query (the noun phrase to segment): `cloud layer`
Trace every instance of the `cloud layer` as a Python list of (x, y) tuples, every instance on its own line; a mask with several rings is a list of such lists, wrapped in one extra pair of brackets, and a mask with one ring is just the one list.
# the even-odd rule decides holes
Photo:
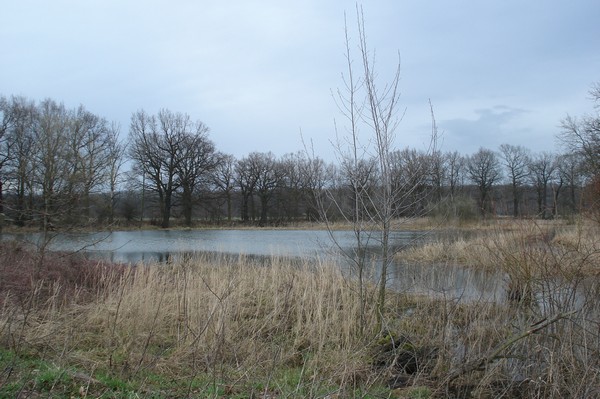
[[(1, 95), (21, 94), (39, 100), (49, 96), (70, 106), (84, 104), (89, 110), (121, 123), (123, 136), (127, 135), (130, 114), (140, 108), (152, 113), (163, 107), (188, 114), (207, 123), (220, 150), (242, 156), (251, 151), (272, 151), (279, 155), (301, 149), (300, 128), (306, 137), (313, 137), (320, 155), (331, 159), (330, 141), (334, 134), (333, 119), (340, 116), (329, 93), (342, 84), (340, 75), (344, 68), (344, 10), (348, 15), (350, 39), (356, 39), (354, 1), (317, 2), (237, 1), (225, 2), (166, 1), (62, 0), (51, 2), (24, 0), (3, 5), (3, 22), (0, 26), (0, 45), (4, 52), (0, 69)], [(377, 65), (382, 79), (393, 72), (399, 51), (402, 65), (402, 101), (406, 111), (397, 142), (401, 146), (422, 146), (430, 129), (429, 98), (433, 103), (439, 128), (445, 132), (445, 149), (469, 153), (481, 146), (493, 148), (505, 142), (540, 150), (552, 150), (558, 123), (567, 113), (578, 114), (592, 109), (585, 95), (590, 83), (600, 80), (600, 54), (598, 50), (600, 3), (558, 1), (448, 2), (388, 1), (375, 1), (364, 5), (368, 39), (377, 56)]]

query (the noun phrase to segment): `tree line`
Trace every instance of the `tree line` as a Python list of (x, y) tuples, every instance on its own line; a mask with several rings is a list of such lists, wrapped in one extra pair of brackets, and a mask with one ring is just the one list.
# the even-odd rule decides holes
[[(361, 156), (348, 163), (349, 158), (335, 164), (301, 151), (277, 157), (272, 152), (253, 152), (239, 159), (219, 151), (210, 137), (209, 127), (185, 114), (163, 109), (153, 115), (141, 110), (132, 114), (127, 140), (120, 139), (120, 126), (80, 106), (71, 110), (51, 98), (38, 102), (20, 96), (0, 97), (0, 212), (3, 225), (53, 227), (147, 221), (166, 228), (175, 223), (191, 226), (198, 222), (255, 224), (262, 225), (288, 223), (302, 220), (315, 221), (325, 216), (332, 221), (339, 220), (351, 207), (358, 190), (364, 193), (381, 189), (383, 180), (397, 196), (392, 206), (395, 215), (416, 216), (428, 214), (441, 214), (453, 217), (484, 217), (491, 215), (550, 218), (597, 210), (600, 192), (600, 117), (598, 113), (562, 119), (559, 138), (563, 153), (534, 152), (525, 147), (506, 143), (496, 149), (482, 148), (472, 154), (437, 151), (425, 151), (409, 148), (390, 151), (383, 164), (378, 157)], [(600, 107), (600, 84), (595, 84), (589, 92)]]

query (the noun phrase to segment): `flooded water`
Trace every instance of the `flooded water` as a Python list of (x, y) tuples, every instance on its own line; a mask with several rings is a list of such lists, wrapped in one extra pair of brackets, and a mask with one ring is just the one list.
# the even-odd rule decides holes
[[(344, 253), (350, 254), (354, 252), (356, 241), (352, 231), (337, 231), (332, 233), (322, 230), (159, 230), (106, 232), (71, 234), (62, 233), (54, 236), (49, 242), (49, 249), (60, 251), (80, 251), (92, 258), (125, 263), (142, 263), (162, 262), (184, 255), (207, 254), (245, 255), (259, 257), (289, 257), (312, 261), (328, 260), (338, 263), (343, 270), (351, 271), (352, 267)], [(394, 263), (388, 275), (390, 287), (398, 291), (415, 292), (464, 300), (485, 300), (496, 301), (503, 296), (503, 277), (455, 265), (423, 265)], [(431, 236), (418, 232), (399, 231), (392, 234), (391, 243), (395, 251), (432, 238)], [(15, 238), (40, 246), (43, 237), (39, 234), (4, 235), (2, 239)], [(366, 259), (370, 259), (369, 251), (377, 249), (377, 235), (373, 235), (369, 241), (366, 250)], [(381, 267), (374, 260), (369, 266), (372, 278), (377, 280)]]
[[(83, 233), (65, 233), (57, 234), (50, 240), (49, 249), (59, 251), (82, 251), (91, 257), (104, 259), (116, 262), (130, 263), (164, 261), (171, 257), (181, 254), (206, 253), (205, 252), (239, 255), (295, 257), (304, 258), (325, 258), (336, 255), (340, 250), (349, 251), (353, 248), (355, 241), (352, 231), (333, 231), (333, 240), (328, 230), (232, 230), (160, 230)], [(412, 232), (395, 232), (390, 240), (395, 247), (407, 246), (424, 239), (424, 234)], [(43, 237), (39, 234), (13, 235), (12, 237), (39, 245)], [(376, 246), (376, 239), (374, 235), (368, 244), (371, 248)]]

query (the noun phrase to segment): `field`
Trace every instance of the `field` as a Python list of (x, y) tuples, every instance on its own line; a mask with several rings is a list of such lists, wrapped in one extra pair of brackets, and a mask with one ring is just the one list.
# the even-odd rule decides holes
[(444, 263), (491, 269), (503, 273), (505, 298), (500, 302), (468, 301), (442, 295), (433, 297), (390, 291), (383, 316), (376, 314), (374, 286), (366, 285), (362, 302), (357, 281), (332, 265), (294, 262), (273, 257), (266, 265), (249, 258), (188, 258), (169, 264), (131, 267), (93, 262), (76, 255), (45, 253), (9, 241), (0, 244), (0, 397), (151, 398), (205, 397), (210, 398), (498, 398), (531, 398), (600, 397), (600, 243), (597, 226), (528, 223), (494, 223), (465, 236), (452, 236), (397, 255), (405, 262)]

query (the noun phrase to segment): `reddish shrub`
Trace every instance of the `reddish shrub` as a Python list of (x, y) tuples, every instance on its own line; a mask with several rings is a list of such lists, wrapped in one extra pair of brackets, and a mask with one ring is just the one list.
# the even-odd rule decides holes
[[(21, 304), (29, 303), (30, 299), (35, 299), (36, 304), (43, 304), (53, 295), (57, 295), (59, 300), (64, 303), (90, 300), (106, 285), (122, 274), (126, 266), (88, 259), (81, 254), (73, 254), (53, 252), (40, 253), (36, 249), (14, 241), (0, 242), (0, 307), (9, 299)], [(54, 287), (59, 287), (58, 292)]]

